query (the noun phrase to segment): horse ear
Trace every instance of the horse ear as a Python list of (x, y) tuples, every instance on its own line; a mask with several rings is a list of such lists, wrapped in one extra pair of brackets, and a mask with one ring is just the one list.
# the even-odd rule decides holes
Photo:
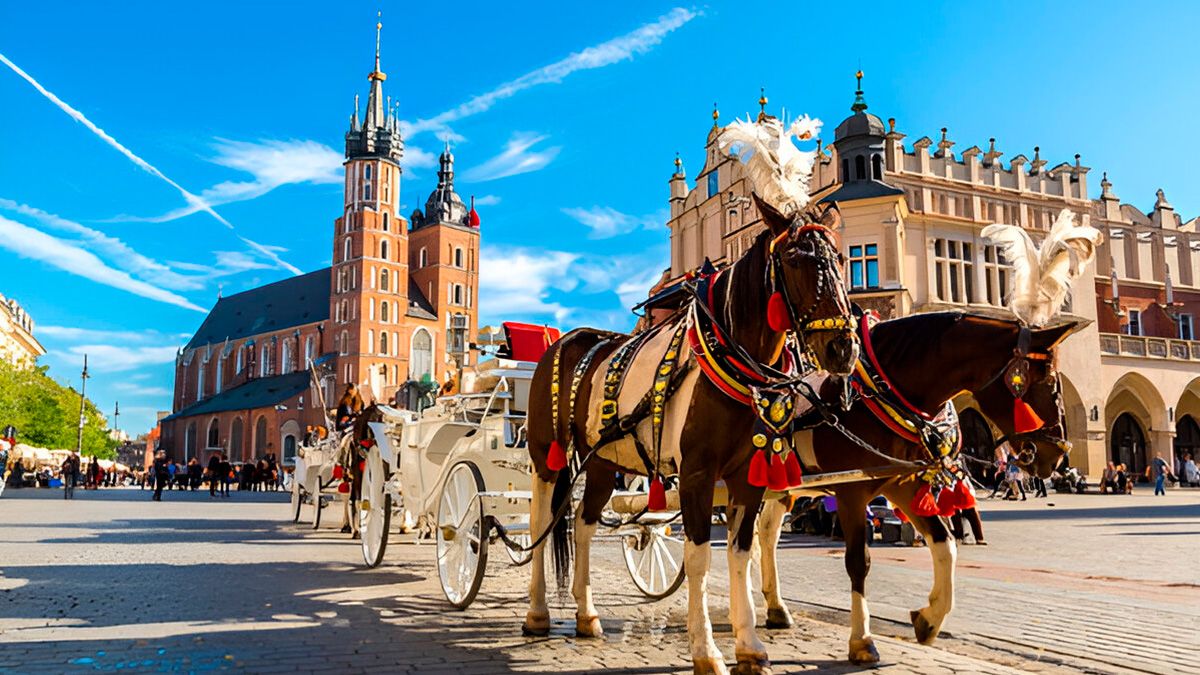
[(823, 209), (819, 217), (819, 223), (836, 233), (842, 226), (842, 219), (840, 214), (840, 210), (835, 203), (831, 203)]
[(1031, 349), (1037, 352), (1048, 352), (1054, 348), (1071, 335), (1081, 330), (1092, 322), (1088, 320), (1069, 320), (1047, 327), (1034, 329), (1031, 342)]
[(788, 230), (791, 220), (765, 201), (760, 198), (757, 194), (752, 192), (752, 197), (756, 205), (758, 210), (761, 214), (764, 222), (768, 227), (773, 235), (777, 236)]

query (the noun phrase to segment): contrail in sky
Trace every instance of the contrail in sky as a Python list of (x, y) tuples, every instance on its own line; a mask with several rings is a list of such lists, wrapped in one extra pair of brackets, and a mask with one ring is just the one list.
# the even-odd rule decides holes
[[(206, 212), (232, 231), (236, 228), (229, 221), (219, 214), (206, 202), (186, 189), (131, 151), (93, 123), (80, 112), (56, 96), (0, 52), (0, 61), (29, 83), (45, 97), (71, 117), (84, 126), (143, 170), (159, 178), (180, 192), (187, 202)], [(258, 252), (272, 260), (279, 265), (295, 274), (301, 274), (301, 270), (283, 260), (272, 249), (240, 235), (236, 235), (239, 239)]]

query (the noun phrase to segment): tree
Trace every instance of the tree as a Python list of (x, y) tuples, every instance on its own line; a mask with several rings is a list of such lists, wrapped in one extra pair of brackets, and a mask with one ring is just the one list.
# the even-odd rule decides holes
[[(8, 362), (0, 361), (0, 427), (10, 424), (18, 429), (18, 441), (41, 447), (56, 449), (75, 449), (77, 440), (80, 396), (78, 391), (60, 384), (48, 375), (48, 367), (42, 366), (30, 369), (16, 367)], [(95, 404), (89, 400), (84, 406), (83, 454), (109, 459), (114, 458), (117, 442), (109, 437), (106, 418)]]

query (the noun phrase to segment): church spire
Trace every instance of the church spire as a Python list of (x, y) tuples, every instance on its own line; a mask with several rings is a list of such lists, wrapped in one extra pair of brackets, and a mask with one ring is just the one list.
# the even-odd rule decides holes
[(861, 69), (856, 72), (856, 97), (851, 107), (852, 112), (857, 113), (865, 111), (868, 107), (865, 101), (861, 83), (864, 74)]
[(387, 75), (380, 70), (380, 51), (382, 23), (381, 18), (381, 12), (378, 12), (376, 43), (374, 70), (368, 75), (371, 83), (366, 113), (363, 126), (367, 129), (385, 126), (386, 120), (384, 108), (384, 99), (382, 91), (382, 84), (386, 79)]

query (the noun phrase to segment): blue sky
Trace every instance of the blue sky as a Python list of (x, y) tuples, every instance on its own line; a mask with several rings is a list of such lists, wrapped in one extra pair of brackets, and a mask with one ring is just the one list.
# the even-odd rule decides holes
[(460, 194), (477, 196), (484, 225), (482, 320), (523, 319), (564, 325), (630, 326), (628, 307), (667, 263), (666, 196), (675, 151), (692, 178), (700, 168), (714, 100), (725, 121), (756, 109), (759, 86), (766, 86), (771, 106), (824, 119), (826, 138), (849, 110), (855, 68), (863, 67), (869, 108), (914, 140), (946, 126), (960, 149), (996, 140), (1008, 158), (1038, 146), (1052, 165), (1081, 152), (1095, 192), (1105, 169), (1119, 196), (1148, 210), (1159, 187), (1185, 219), (1200, 211), (1200, 191), (1193, 136), (1200, 95), (1193, 35), (1200, 11), (1188, 4), (1072, 3), (775, 4), (615, 2), (586, 5), (481, 3), (401, 3), (384, 2), (26, 3), (0, 4), (0, 244), (8, 255), (0, 292), (21, 302), (36, 320), (52, 375), (77, 384), (80, 354), (89, 352), (95, 376), (88, 388), (103, 409), (121, 401), (123, 427), (136, 434), (151, 425), (154, 411), (170, 407), (174, 354), (218, 297), (330, 264), (332, 222), (339, 214), (341, 144), (356, 92), (365, 97), (373, 57), (375, 13), (382, 8), (385, 87), (406, 123), (407, 166), (401, 192), (408, 213), (434, 188), (434, 160), (444, 137), (454, 140)]

